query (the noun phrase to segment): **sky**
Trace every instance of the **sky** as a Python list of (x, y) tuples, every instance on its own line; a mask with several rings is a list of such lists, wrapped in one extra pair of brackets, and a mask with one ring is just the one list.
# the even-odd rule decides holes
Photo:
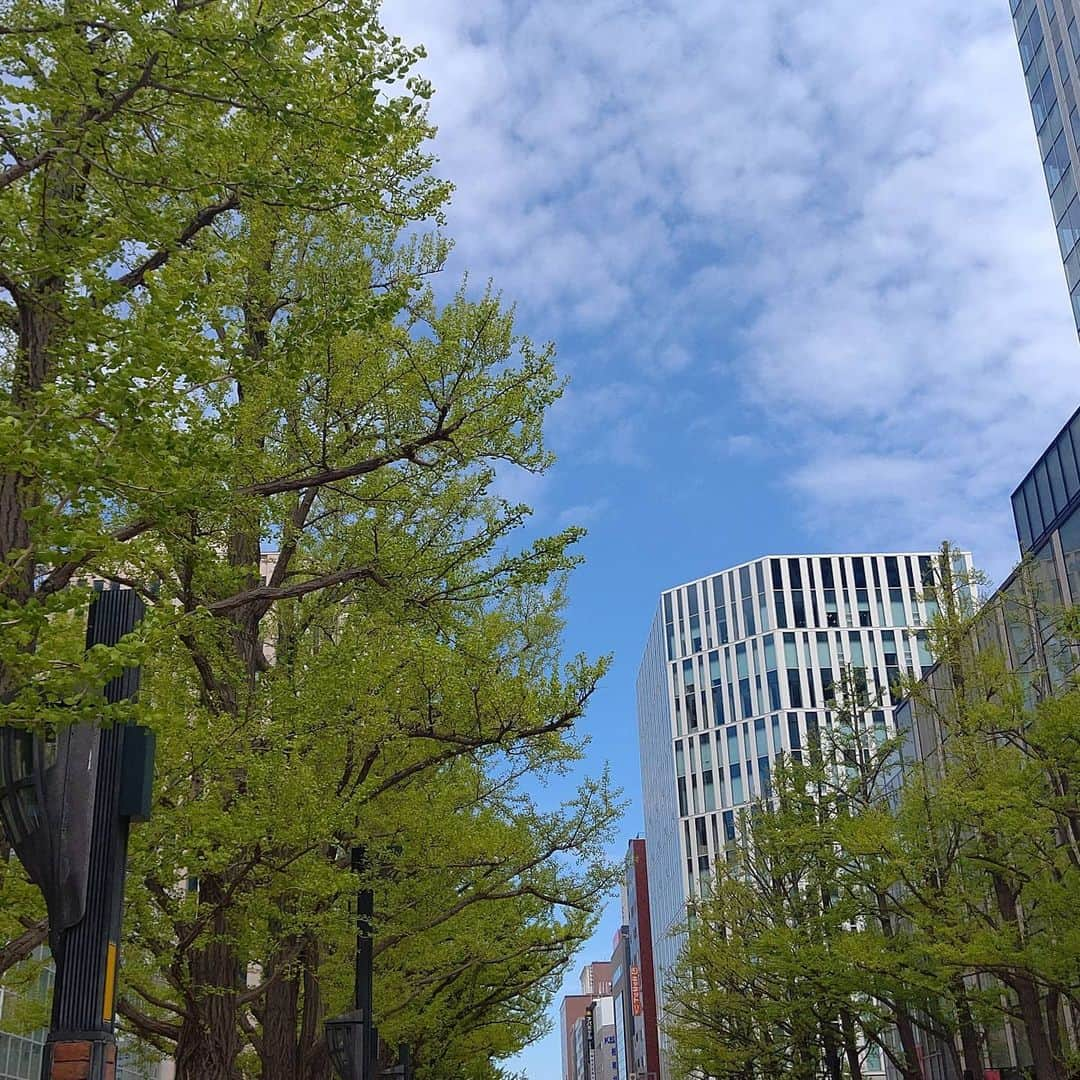
[[(586, 562), (571, 581), (566, 651), (615, 654), (615, 664), (584, 720), (593, 770), (608, 762), (631, 803), (616, 850), (642, 829), (634, 693), (637, 665), (661, 590), (758, 556), (790, 552), (931, 549), (947, 538), (968, 549), (995, 581), (1003, 578), (1017, 556), (1008, 496), (1080, 401), (1080, 357), (1006, 0), (753, 0), (385, 0), (383, 20), (392, 32), (427, 47), (440, 173), (457, 184), (446, 229), (457, 243), (449, 270), (480, 287), (489, 278), (517, 308), (519, 328), (537, 341), (555, 340), (569, 386), (547, 427), (559, 463), (545, 477), (505, 476), (504, 493), (534, 505), (538, 529), (584, 524)], [(515, 1062), (530, 1080), (561, 1080), (558, 1028)], [(608, 957), (619, 918), (616, 901), (581, 961)]]

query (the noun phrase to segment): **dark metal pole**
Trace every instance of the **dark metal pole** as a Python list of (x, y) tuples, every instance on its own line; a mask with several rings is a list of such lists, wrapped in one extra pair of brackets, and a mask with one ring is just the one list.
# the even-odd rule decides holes
[[(356, 1010), (362, 1015), (365, 1027), (364, 1050), (365, 1061), (363, 1067), (362, 1080), (374, 1077), (377, 1059), (377, 1050), (372, 1008), (373, 1004), (373, 943), (372, 936), (373, 894), (371, 889), (360, 887), (357, 894), (356, 955), (354, 997)], [(365, 848), (357, 845), (351, 849), (351, 869), (360, 876), (367, 868)]]
[[(143, 737), (127, 725), (115, 724), (100, 731), (91, 819), (89, 872), (85, 915), (79, 922), (53, 936), (52, 945), (56, 971), (51, 1025), (44, 1057), (43, 1080), (114, 1080), (116, 1069), (115, 1005), (130, 813), (122, 798), (126, 735), (133, 735), (127, 758), (132, 759), (132, 748), (146, 756), (137, 746)], [(108, 589), (100, 591), (91, 605), (86, 645), (114, 645), (133, 630), (145, 611), (141, 600), (132, 590)], [(134, 698), (139, 686), (139, 669), (127, 669), (108, 683), (104, 695), (110, 704)]]

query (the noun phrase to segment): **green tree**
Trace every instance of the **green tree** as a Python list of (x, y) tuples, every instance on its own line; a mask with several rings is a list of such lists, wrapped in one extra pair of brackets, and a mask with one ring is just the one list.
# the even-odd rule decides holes
[[(442, 268), (448, 244), (419, 230), (437, 218), (449, 188), (431, 175), (424, 104), (431, 90), (409, 70), (418, 54), (381, 29), (376, 2), (124, 2), (10, 3), (0, 32), (7, 82), (0, 198), (4, 342), (0, 431), (0, 702), (5, 723), (40, 724), (100, 715), (99, 704), (82, 691), (124, 660), (142, 660), (148, 685), (140, 709), (162, 739), (156, 820), (136, 837), (124, 1013), (140, 1033), (176, 1053), (181, 1077), (222, 1078), (301, 1065), (318, 1076), (323, 967), (344, 949), (343, 901), (353, 886), (338, 854), (358, 839), (374, 844), (390, 824), (404, 853), (428, 833), (421, 811), (471, 776), (476, 806), (449, 821), (484, 835), (500, 798), (520, 800), (505, 822), (506, 862), (440, 893), (444, 867), (417, 886), (472, 915), (497, 902), (521, 942), (536, 935), (528, 970), (501, 962), (504, 983), (521, 978), (535, 1003), (473, 988), (471, 1018), (439, 1052), (497, 1057), (535, 1027), (541, 1000), (587, 924), (607, 873), (594, 850), (612, 817), (612, 796), (600, 785), (589, 824), (574, 830), (575, 808), (546, 819), (516, 789), (523, 771), (566, 768), (580, 753), (570, 734), (604, 665), (558, 659), (560, 577), (574, 565), (575, 529), (519, 548), (513, 536), (529, 512), (492, 494), (496, 468), (546, 469), (542, 417), (560, 392), (551, 352), (515, 335), (512, 316), (493, 292), (438, 300), (425, 281)], [(89, 576), (140, 589), (152, 609), (135, 643), (83, 657), (69, 634), (85, 609)], [(486, 896), (487, 875), (505, 875), (530, 893)], [(484, 1033), (499, 1010), (524, 1010), (497, 1037)], [(496, 955), (478, 949), (466, 973), (499, 966)], [(496, 943), (474, 923), (477, 943)]]

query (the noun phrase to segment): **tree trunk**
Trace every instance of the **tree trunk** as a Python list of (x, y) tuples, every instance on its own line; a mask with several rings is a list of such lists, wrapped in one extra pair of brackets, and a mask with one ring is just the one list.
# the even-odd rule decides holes
[[(909, 1012), (898, 1004), (890, 1005), (901, 1048), (903, 1061), (897, 1066), (904, 1080), (923, 1080), (921, 1067), (919, 1063), (917, 1040), (915, 1034), (915, 1025)], [(891, 917), (888, 910), (888, 901), (885, 893), (875, 890), (875, 898), (878, 914), (878, 919), (884, 936), (888, 939), (894, 938), (894, 930)]]
[(268, 978), (279, 977), (267, 988), (261, 1012), (262, 1032), (260, 1050), (263, 1080), (297, 1080), (299, 1073), (299, 1056), (297, 1040), (297, 1029), (299, 1017), (299, 982), (295, 974), (280, 974), (276, 969), (283, 959), (279, 956), (266, 972)]
[(844, 1008), (841, 1014), (841, 1026), (845, 1053), (847, 1060), (850, 1080), (862, 1080), (862, 1074), (859, 1043), (856, 1024), (850, 1009)]
[(826, 1021), (821, 1024), (822, 1042), (824, 1050), (827, 1077), (831, 1080), (843, 1080), (842, 1074), (843, 1070), (838, 1041), (832, 1023)]
[(983, 1071), (983, 1059), (981, 1039), (972, 1015), (966, 987), (962, 979), (958, 979), (953, 982), (952, 994), (956, 1011), (958, 1028), (962, 1046), (963, 1068), (970, 1072), (973, 1078), (981, 1078)]
[(305, 943), (303, 953), (303, 1007), (299, 1034), (300, 1080), (332, 1080), (332, 1071), (323, 1031), (324, 1007), (319, 979), (320, 949), (317, 940), (309, 936)]
[[(188, 950), (185, 957), (189, 984), (188, 1018), (183, 1020), (176, 1048), (176, 1080), (239, 1080), (237, 1058), (243, 1046), (243, 1039), (238, 1022), (238, 997), (245, 984), (244, 966), (229, 938), (226, 915), (220, 908), (213, 917), (208, 942)], [(208, 875), (200, 880), (200, 906), (224, 903), (225, 891), (218, 875)]]
[(1052, 1052), (1060, 1068), (1062, 1068), (1066, 1057), (1066, 1048), (1064, 1044), (1060, 1018), (1061, 996), (1057, 990), (1050, 990), (1046, 996), (1045, 1008), (1048, 1038)]
[[(1016, 993), (1021, 1015), (1032, 1056), (1032, 1066), (1035, 1080), (1064, 1080), (1052, 1051), (1042, 1010), (1040, 993), (1032, 976), (1026, 972), (1018, 972), (1002, 980)], [(1016, 894), (1002, 874), (996, 872), (991, 874), (995, 898), (999, 912), (1006, 924), (1014, 930), (1018, 944), (1022, 944), (1023, 937), (1021, 928)]]

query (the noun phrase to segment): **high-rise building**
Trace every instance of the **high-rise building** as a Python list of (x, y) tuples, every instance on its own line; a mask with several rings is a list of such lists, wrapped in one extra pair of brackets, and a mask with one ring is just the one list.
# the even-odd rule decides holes
[[(736, 840), (740, 810), (768, 794), (773, 765), (780, 754), (797, 760), (828, 720), (832, 689), (847, 666), (861, 672), (871, 699), (880, 702), (873, 715), (880, 732), (893, 733), (893, 690), (902, 672), (918, 675), (931, 666), (925, 628), (937, 609), (923, 588), (932, 581), (934, 553), (764, 557), (664, 592), (658, 605), (638, 675), (637, 698), (655, 984), (660, 1025), (664, 1019), (664, 988), (682, 944), (687, 901), (700, 894), (717, 860), (726, 859)], [(661, 1046), (661, 1077), (670, 1074)], [(961, 570), (968, 570), (971, 558), (963, 554)]]
[(624, 919), (628, 932), (627, 945), (630, 1019), (628, 1024), (627, 1053), (628, 1068), (626, 1080), (660, 1080), (659, 1039), (655, 985), (652, 925), (649, 901), (649, 880), (646, 841), (639, 838), (630, 841), (623, 888)]
[(1080, 0), (1009, 0), (1048, 189), (1075, 320), (1080, 331), (1080, 202), (1077, 185), (1080, 174), (1080, 111), (1077, 104), (1076, 89), (1080, 79)]

